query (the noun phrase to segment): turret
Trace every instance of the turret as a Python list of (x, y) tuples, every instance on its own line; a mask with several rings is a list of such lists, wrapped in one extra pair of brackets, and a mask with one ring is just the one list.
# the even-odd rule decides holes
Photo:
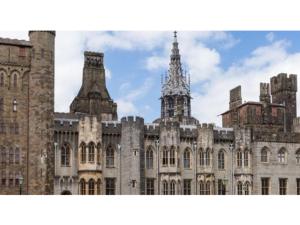
[(293, 119), (296, 118), (297, 114), (297, 104), (296, 100), (297, 86), (297, 75), (292, 74), (288, 76), (287, 74), (283, 73), (282, 73), (271, 78), (271, 87), (272, 101), (273, 103), (282, 104), (285, 106), (285, 130), (289, 133), (292, 129)]
[(29, 149), (27, 157), (28, 161), (28, 169), (27, 173), (29, 180), (27, 186), (27, 192), (30, 194), (53, 194), (54, 176), (54, 153), (53, 149), (54, 121), (54, 66), (55, 44), (55, 31), (30, 31), (29, 34), (30, 41), (32, 45), (31, 64), (31, 69), (29, 77), (29, 139), (28, 141)]

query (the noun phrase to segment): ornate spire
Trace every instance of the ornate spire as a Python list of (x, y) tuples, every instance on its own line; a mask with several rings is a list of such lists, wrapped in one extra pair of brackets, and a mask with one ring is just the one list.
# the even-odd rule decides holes
[(186, 80), (185, 74), (183, 74), (183, 72), (181, 62), (181, 56), (180, 56), (178, 44), (177, 39), (177, 33), (178, 32), (174, 31), (174, 39), (171, 52), (170, 59), (168, 74), (165, 84), (163, 84), (162, 89), (162, 94), (163, 96), (168, 95), (172, 95), (176, 94), (183, 95), (189, 95), (190, 89), (188, 84)]

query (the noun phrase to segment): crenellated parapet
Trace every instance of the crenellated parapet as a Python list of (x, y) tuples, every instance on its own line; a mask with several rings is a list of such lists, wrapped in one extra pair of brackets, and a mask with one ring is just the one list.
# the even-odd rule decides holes
[(293, 74), (288, 75), (287, 73), (281, 73), (271, 78), (271, 91), (272, 95), (282, 91), (292, 91), (297, 92), (297, 75)]

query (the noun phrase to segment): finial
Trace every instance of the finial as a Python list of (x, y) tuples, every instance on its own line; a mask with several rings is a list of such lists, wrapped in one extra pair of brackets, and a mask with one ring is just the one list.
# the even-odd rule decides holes
[(174, 42), (177, 42), (177, 31), (174, 31)]

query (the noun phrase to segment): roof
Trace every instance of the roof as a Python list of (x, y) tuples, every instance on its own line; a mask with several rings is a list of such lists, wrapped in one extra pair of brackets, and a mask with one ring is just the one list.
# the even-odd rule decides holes
[(0, 44), (11, 45), (17, 46), (32, 47), (32, 45), (30, 41), (22, 40), (15, 39), (3, 38), (0, 37)]
[[(239, 108), (240, 108), (246, 105), (263, 105), (263, 103), (261, 102), (247, 101), (249, 102), (246, 102), (240, 105), (235, 108), (234, 109)], [(285, 106), (281, 104), (274, 103), (270, 103), (271, 106), (280, 107), (285, 108)], [(230, 109), (221, 114), (219, 115), (223, 115), (228, 113), (233, 110), (233, 109)]]

